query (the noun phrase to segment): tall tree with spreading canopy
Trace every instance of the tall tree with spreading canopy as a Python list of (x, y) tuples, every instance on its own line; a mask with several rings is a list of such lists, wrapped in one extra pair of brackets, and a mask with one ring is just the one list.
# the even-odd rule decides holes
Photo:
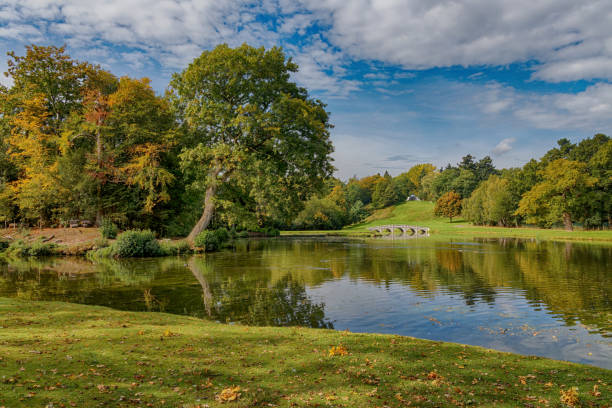
[(226, 205), (223, 195), (232, 190), (242, 193), (231, 202), (248, 206), (261, 217), (268, 215), (273, 208), (277, 210), (299, 208), (299, 201), (306, 199), (321, 187), (323, 178), (330, 176), (333, 170), (330, 155), (333, 150), (329, 137), (329, 122), (325, 106), (321, 101), (310, 98), (306, 89), (297, 86), (289, 77), (299, 69), (279, 48), (254, 48), (245, 44), (237, 48), (221, 45), (210, 51), (205, 51), (182, 72), (174, 75), (170, 85), (171, 97), (188, 144), (181, 156), (183, 168), (192, 178), (192, 185), (203, 193), (203, 213), (187, 238), (191, 241), (210, 224), (217, 204)]
[(573, 230), (573, 220), (581, 204), (581, 198), (589, 188), (597, 182), (597, 178), (591, 176), (588, 172), (586, 163), (561, 158), (551, 161), (545, 168), (539, 172), (543, 180), (525, 194), (520, 201), (516, 214), (525, 216), (528, 222), (533, 222), (549, 226), (561, 220), (566, 230)]

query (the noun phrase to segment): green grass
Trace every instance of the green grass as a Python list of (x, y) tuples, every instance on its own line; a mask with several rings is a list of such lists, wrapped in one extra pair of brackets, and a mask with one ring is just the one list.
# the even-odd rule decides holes
[(376, 211), (362, 223), (347, 227), (340, 231), (324, 231), (284, 232), (283, 235), (317, 234), (330, 235), (363, 235), (367, 233), (369, 227), (391, 224), (403, 224), (429, 227), (432, 235), (442, 238), (446, 237), (471, 238), (475, 237), (486, 238), (499, 238), (503, 237), (512, 238), (531, 238), (541, 240), (574, 241), (589, 241), (612, 244), (612, 230), (600, 231), (585, 231), (581, 230), (567, 231), (561, 229), (519, 228), (514, 228), (479, 226), (475, 226), (460, 217), (455, 219), (451, 223), (448, 218), (437, 217), (433, 215), (434, 203), (425, 201), (411, 201)]
[[(207, 322), (193, 318), (157, 313), (120, 312), (106, 308), (54, 302), (36, 302), (0, 298), (0, 407), (24, 407), (165, 406), (169, 407), (266, 406), (294, 407), (317, 406), (321, 407), (484, 406), (561, 406), (561, 393), (576, 387), (580, 406), (606, 406), (610, 400), (612, 371), (588, 366), (493, 351), (481, 348), (388, 335), (366, 334), (299, 328), (248, 327)], [(223, 390), (232, 386), (240, 386), (240, 395), (236, 401), (223, 403), (215, 399)], [(349, 354), (330, 356), (330, 347), (343, 345)]]

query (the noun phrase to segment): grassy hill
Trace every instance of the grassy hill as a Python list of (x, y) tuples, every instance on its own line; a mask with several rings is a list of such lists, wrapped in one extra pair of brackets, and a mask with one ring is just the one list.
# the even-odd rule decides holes
[[(589, 241), (612, 244), (612, 230), (602, 231), (585, 231), (581, 230), (567, 231), (560, 229), (545, 229), (525, 227), (515, 228), (475, 226), (460, 217), (453, 219), (452, 223), (446, 218), (436, 217), (433, 213), (434, 203), (426, 201), (410, 201), (378, 210), (361, 223), (349, 226), (340, 231), (318, 231), (313, 233), (339, 235), (361, 235), (368, 232), (368, 228), (381, 225), (394, 224), (402, 224), (429, 227), (432, 236), (443, 238), (457, 237), (458, 239), (478, 237), (483, 238), (498, 238), (503, 237), (530, 238), (542, 240), (575, 241)], [(305, 231), (304, 234), (312, 234), (314, 231)], [(297, 232), (288, 232), (287, 235), (295, 235)]]

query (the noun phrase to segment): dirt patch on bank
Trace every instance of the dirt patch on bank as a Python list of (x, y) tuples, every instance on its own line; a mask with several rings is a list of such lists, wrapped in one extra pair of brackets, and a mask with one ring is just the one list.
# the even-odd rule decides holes
[(20, 239), (27, 242), (33, 242), (39, 240), (67, 247), (67, 248), (86, 249), (93, 247), (95, 240), (101, 237), (99, 228), (44, 228), (40, 229), (34, 228), (25, 230), (13, 229), (0, 229), (0, 236), (4, 239), (13, 240)]

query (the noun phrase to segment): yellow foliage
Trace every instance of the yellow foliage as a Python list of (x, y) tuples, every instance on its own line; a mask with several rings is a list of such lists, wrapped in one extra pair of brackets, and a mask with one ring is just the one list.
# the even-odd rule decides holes
[(564, 404), (571, 407), (575, 407), (578, 403), (579, 402), (579, 398), (577, 388), (573, 387), (567, 390), (561, 390), (560, 393), (561, 394), (560, 401)]
[(329, 355), (330, 357), (337, 356), (344, 356), (349, 354), (348, 351), (345, 346), (341, 345), (337, 345), (339, 346), (332, 346), (329, 351)]
[(238, 386), (231, 386), (233, 387), (226, 388), (221, 391), (216, 397), (217, 400), (222, 403), (226, 402), (237, 401), (241, 394), (240, 392), (242, 387)]

